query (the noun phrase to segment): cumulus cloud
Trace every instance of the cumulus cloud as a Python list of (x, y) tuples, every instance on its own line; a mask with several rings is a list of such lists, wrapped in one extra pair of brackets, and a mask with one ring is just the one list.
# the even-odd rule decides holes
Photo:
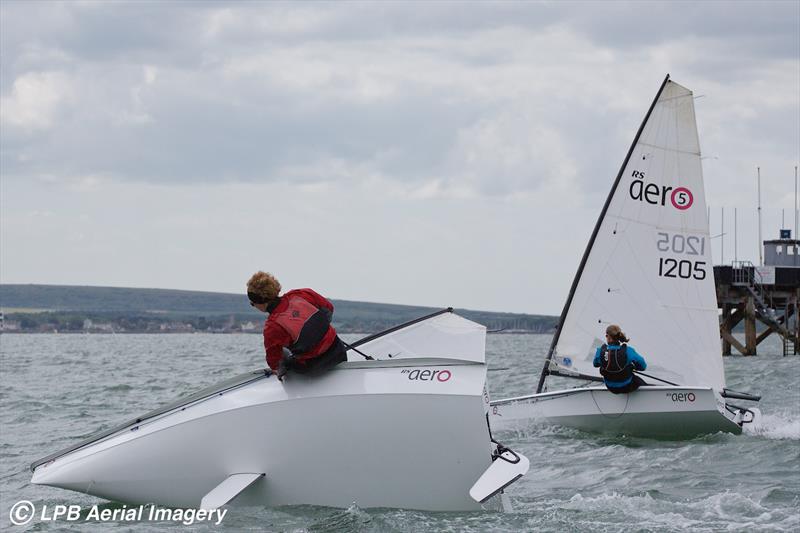
[(530, 184), (558, 183), (571, 185), (576, 175), (576, 169), (566, 149), (567, 144), (559, 131), (545, 126), (538, 126), (529, 114), (506, 114), (481, 120), (461, 131), (448, 157), (450, 163), (447, 174), (452, 186), (473, 188), (478, 194), (507, 193), (529, 189)]
[(0, 107), (3, 111), (0, 116), (4, 127), (12, 129), (18, 129), (25, 133), (52, 129), (61, 106), (70, 97), (70, 83), (66, 76), (58, 72), (30, 72), (15, 79), (8, 96), (3, 95), (0, 99)]

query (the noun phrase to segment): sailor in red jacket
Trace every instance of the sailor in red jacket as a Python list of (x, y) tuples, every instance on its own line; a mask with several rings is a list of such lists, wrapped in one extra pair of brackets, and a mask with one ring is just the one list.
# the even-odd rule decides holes
[(331, 320), (334, 308), (331, 302), (311, 289), (306, 288), (289, 291), (280, 296), (281, 285), (275, 277), (268, 273), (260, 271), (254, 274), (247, 283), (247, 294), (252, 306), (269, 315), (265, 321), (263, 333), (268, 366), (282, 379), (288, 370), (300, 373), (319, 373), (347, 360), (345, 347), (331, 324)]

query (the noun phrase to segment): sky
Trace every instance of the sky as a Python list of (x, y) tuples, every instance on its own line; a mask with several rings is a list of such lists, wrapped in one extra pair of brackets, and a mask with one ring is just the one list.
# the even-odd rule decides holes
[(694, 91), (711, 225), (715, 262), (758, 258), (756, 219), (757, 170), (760, 166), (764, 237), (776, 237), (779, 226), (795, 227), (795, 168), (800, 158), (800, 2), (299, 2), (23, 2), (2, 0), (0, 14), (0, 282), (149, 287), (241, 293), (254, 270), (272, 271), (286, 288), (311, 286), (328, 298), (558, 315), (603, 202), (641, 121), (665, 75)]

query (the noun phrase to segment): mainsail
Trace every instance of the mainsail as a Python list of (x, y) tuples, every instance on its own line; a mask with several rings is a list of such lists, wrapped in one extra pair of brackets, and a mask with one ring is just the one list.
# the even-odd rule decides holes
[(540, 381), (539, 393), (548, 372), (571, 373), (600, 376), (592, 363), (595, 349), (604, 342), (604, 330), (610, 324), (619, 324), (648, 364), (647, 373), (680, 385), (710, 386), (721, 391), (725, 384), (719, 334), (711, 248), (693, 96), (691, 91), (669, 80), (667, 76), (647, 114), (613, 186), (577, 273)]
[(363, 354), (378, 360), (414, 358), (424, 357), (454, 359), (479, 363), (485, 362), (485, 349), (486, 327), (455, 314), (449, 307), (443, 310), (352, 343), (353, 349), (348, 352), (349, 360), (356, 361), (361, 360)]

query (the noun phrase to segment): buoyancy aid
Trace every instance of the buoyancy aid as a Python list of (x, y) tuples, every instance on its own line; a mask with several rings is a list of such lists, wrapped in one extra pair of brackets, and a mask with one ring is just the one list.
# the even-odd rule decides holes
[(631, 378), (633, 374), (633, 366), (627, 361), (627, 345), (623, 343), (617, 350), (610, 350), (606, 344), (603, 344), (601, 348), (601, 356), (602, 364), (600, 368), (600, 373), (606, 380), (614, 382), (623, 382)]
[(271, 317), (291, 335), (292, 343), (288, 348), (295, 356), (300, 356), (310, 351), (322, 341), (328, 331), (331, 322), (332, 314), (328, 309), (317, 307), (299, 295), (293, 295), (288, 298), (288, 304), (284, 310), (278, 313), (273, 313)]

